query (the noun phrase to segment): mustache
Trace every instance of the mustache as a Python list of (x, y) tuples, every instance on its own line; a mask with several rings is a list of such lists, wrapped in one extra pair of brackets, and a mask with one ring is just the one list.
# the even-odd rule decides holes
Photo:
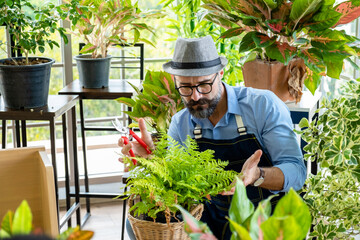
[(187, 107), (191, 107), (197, 105), (211, 104), (209, 103), (212, 101), (204, 98), (202, 98), (197, 101), (195, 101), (191, 99), (186, 105)]

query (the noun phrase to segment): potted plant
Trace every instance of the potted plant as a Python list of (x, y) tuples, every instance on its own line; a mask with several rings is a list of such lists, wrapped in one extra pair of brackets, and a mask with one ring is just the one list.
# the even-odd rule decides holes
[(176, 204), (181, 206), (189, 211), (192, 211), (196, 218), (200, 220), (202, 208), (201, 202), (206, 200), (208, 196), (216, 195), (225, 190), (230, 190), (231, 184), (237, 173), (234, 171), (227, 171), (223, 169), (229, 163), (220, 161), (214, 159), (212, 150), (200, 152), (195, 141), (189, 137), (185, 142), (185, 146), (181, 146), (168, 135), (162, 134), (158, 142), (156, 142), (156, 148), (150, 158), (136, 158), (137, 162), (135, 167), (130, 159), (126, 161), (131, 164), (130, 176), (127, 184), (128, 190), (125, 194), (130, 195), (130, 200), (140, 196), (141, 201), (132, 206), (129, 210), (128, 217), (137, 239), (143, 239), (144, 235), (148, 239), (170, 239), (170, 235), (175, 239), (184, 239), (185, 235), (183, 231), (183, 223), (179, 217), (178, 210)]
[(306, 152), (305, 159), (318, 162), (319, 170), (316, 175), (310, 175), (305, 184), (305, 193), (304, 198), (310, 209), (313, 219), (313, 231), (309, 236), (321, 239), (350, 239), (357, 236), (360, 231), (359, 219), (360, 207), (360, 112), (360, 84), (348, 82), (342, 89), (341, 96), (330, 101), (325, 99), (320, 110), (322, 113), (317, 121), (313, 121), (309, 123), (306, 119), (302, 119), (299, 125), (302, 128), (306, 128), (302, 132), (302, 137), (308, 144), (303, 148)]
[(140, 41), (151, 44), (148, 40), (140, 37), (141, 30), (147, 30), (151, 32), (151, 28), (147, 24), (138, 22), (141, 19), (153, 17), (158, 17), (160, 13), (154, 12), (142, 12), (139, 8), (137, 2), (133, 4), (131, 0), (112, 0), (102, 1), (80, 0), (70, 0), (57, 7), (58, 11), (63, 19), (71, 20), (71, 33), (81, 38), (86, 44), (79, 53), (86, 55), (78, 55), (75, 58), (79, 72), (80, 84), (86, 88), (100, 88), (108, 86), (111, 57), (108, 53), (108, 48), (115, 45), (130, 45)]
[[(265, 200), (261, 201), (256, 210), (246, 194), (246, 189), (242, 181), (238, 179), (235, 186), (235, 191), (229, 211), (229, 218), (230, 228), (232, 232), (232, 239), (246, 239), (250, 240), (277, 239), (296, 239), (300, 240), (305, 238), (310, 228), (311, 222), (311, 217), (309, 209), (305, 202), (301, 198), (292, 188), (289, 193), (280, 199), (271, 216), (271, 205), (270, 200), (272, 196)], [(192, 240), (216, 240), (216, 237), (212, 235), (211, 231), (206, 224), (199, 222), (195, 219), (182, 207), (178, 206), (182, 213), (185, 223), (185, 230)]]
[(334, 28), (338, 25), (348, 23), (360, 16), (359, 3), (355, 1), (348, 1), (338, 4), (333, 1), (320, 0), (308, 1), (299, 0), (289, 1), (237, 1), (203, 0), (205, 8), (209, 10), (207, 19), (228, 29), (219, 37), (226, 38), (242, 35), (239, 47), (240, 52), (250, 52), (244, 61), (243, 70), (245, 86), (269, 89), (276, 93), (283, 101), (294, 100), (298, 101), (302, 94), (303, 80), (308, 88), (313, 94), (319, 85), (322, 76), (327, 76), (338, 79), (343, 67), (343, 63), (346, 58), (357, 69), (359, 69), (350, 57), (359, 55), (359, 48), (353, 45), (358, 39)]
[(142, 90), (130, 83), (136, 92), (138, 94), (133, 98), (125, 98), (127, 97), (118, 98), (117, 101), (127, 105), (133, 109), (130, 111), (123, 111), (127, 114), (134, 120), (136, 121), (140, 118), (144, 118), (148, 125), (152, 127), (156, 132), (154, 133), (167, 132), (172, 116), (184, 107), (184, 105), (179, 94), (175, 89), (175, 84), (170, 74), (162, 71), (147, 71), (145, 78), (142, 85)]
[(67, 39), (64, 33), (65, 30), (57, 25), (59, 18), (54, 14), (55, 6), (51, 3), (41, 7), (34, 7), (29, 0), (22, 1), (0, 1), (0, 26), (5, 24), (14, 43), (10, 51), (19, 52), (25, 56), (23, 57), (9, 58), (0, 60), (0, 91), (4, 98), (5, 106), (11, 108), (19, 109), (20, 108), (32, 108), (41, 107), (47, 104), (51, 66), (55, 61), (54, 59), (39, 57), (30, 57), (29, 54), (34, 54), (37, 50), (43, 53), (46, 45), (52, 49), (54, 46), (59, 47), (58, 43), (51, 39), (51, 33), (58, 32), (64, 39), (67, 43)]

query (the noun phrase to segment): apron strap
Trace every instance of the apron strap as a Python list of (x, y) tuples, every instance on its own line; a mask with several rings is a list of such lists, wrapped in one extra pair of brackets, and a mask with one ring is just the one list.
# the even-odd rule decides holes
[[(248, 134), (247, 133), (247, 128), (244, 126), (242, 118), (240, 115), (235, 115), (237, 126), (237, 130), (240, 136)], [(199, 139), (202, 138), (202, 129), (200, 124), (197, 124), (193, 131), (193, 132), (195, 139)]]
[(202, 138), (202, 129), (200, 125), (201, 124), (197, 124), (193, 131), (193, 132), (195, 139), (199, 139)]
[(237, 126), (238, 127), (237, 130), (240, 136), (248, 134), (247, 133), (247, 128), (244, 126), (242, 118), (240, 115), (235, 115)]

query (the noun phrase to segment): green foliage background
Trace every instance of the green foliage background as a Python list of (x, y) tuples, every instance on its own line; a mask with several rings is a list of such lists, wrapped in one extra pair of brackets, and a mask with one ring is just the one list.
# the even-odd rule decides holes
[[(192, 4), (198, 9), (198, 1), (180, 0), (177, 4), (185, 6), (178, 11), (179, 17), (178, 19), (175, 13), (177, 11), (169, 7), (165, 8), (170, 17), (158, 19), (152, 19), (147, 23), (154, 28), (155, 36), (144, 31), (144, 37), (155, 43), (156, 47), (145, 45), (145, 58), (171, 58), (175, 42), (176, 36), (189, 37), (197, 37), (187, 30), (186, 30), (189, 19), (186, 17), (189, 13), (187, 6)], [(221, 42), (217, 42), (220, 54), (225, 54), (229, 61), (229, 68), (226, 72), (228, 75), (225, 80), (229, 84), (234, 85), (238, 84), (242, 79), (241, 69), (237, 65), (239, 56), (237, 52), (237, 43), (240, 39), (228, 39), (226, 48), (222, 47)], [(123, 106), (115, 101), (99, 100), (84, 101), (84, 113), (86, 118), (102, 117), (109, 116), (117, 116), (121, 115)], [(59, 90), (63, 88), (63, 70), (62, 66), (54, 66), (52, 70), (50, 82), (50, 94), (57, 94)], [(200, 15), (195, 15), (193, 20), (195, 24), (194, 29), (198, 32), (198, 36), (206, 34), (211, 34), (216, 41), (218, 34), (224, 30), (208, 24), (199, 24)], [(48, 127), (36, 128), (28, 128), (28, 140), (32, 141), (49, 139), (49, 132)], [(141, 9), (161, 9), (168, 2), (176, 2), (172, 0), (163, 1), (157, 0), (139, 0), (139, 5)], [(46, 56), (54, 58), (58, 64), (63, 62), (60, 49), (56, 48), (52, 50), (47, 47), (44, 54), (36, 53), (39, 56)], [(145, 70), (162, 70), (163, 61), (149, 63), (145, 63)], [(73, 56), (78, 55), (79, 49), (79, 39), (72, 37), (72, 50)], [(39, 0), (30, 0), (33, 4), (38, 6), (51, 2), (58, 5), (59, 0), (49, 0), (45, 1)], [(130, 79), (135, 79), (139, 78), (139, 72), (127, 70), (125, 78)], [(119, 69), (112, 69), (111, 78), (115, 79), (121, 77)], [(115, 134), (112, 132), (87, 132), (88, 136), (94, 135)], [(0, 41), (5, 41), (5, 34), (4, 27), (0, 27)], [(337, 81), (330, 81), (330, 91), (334, 91)], [(73, 67), (73, 79), (78, 79), (77, 67)], [(60, 37), (55, 33), (52, 37), (60, 43)], [(0, 50), (0, 58), (7, 56), (4, 52)], [(11, 142), (11, 131), (8, 131), (8, 141)], [(59, 136), (61, 133), (60, 127), (57, 127)], [(346, 73), (352, 68), (346, 67)], [(134, 66), (137, 64), (130, 64), (127, 66)], [(173, 22), (168, 21), (171, 18)], [(79, 113), (79, 108), (76, 112)]]

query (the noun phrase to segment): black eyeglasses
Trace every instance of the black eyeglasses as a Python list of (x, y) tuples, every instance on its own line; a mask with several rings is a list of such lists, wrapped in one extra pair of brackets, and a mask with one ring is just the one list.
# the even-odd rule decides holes
[[(177, 89), (179, 93), (181, 96), (191, 96), (193, 93), (193, 88), (196, 88), (197, 91), (202, 94), (207, 94), (211, 92), (212, 90), (212, 86), (218, 75), (218, 73), (217, 72), (211, 83), (201, 83), (197, 85), (193, 86), (187, 86), (175, 87), (176, 91)], [(176, 82), (176, 79), (174, 75), (174, 79)]]

